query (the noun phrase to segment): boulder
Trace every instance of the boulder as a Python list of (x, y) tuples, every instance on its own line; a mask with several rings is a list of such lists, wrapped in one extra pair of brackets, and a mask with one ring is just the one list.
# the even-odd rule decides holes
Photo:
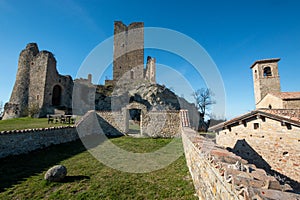
[(48, 181), (57, 182), (62, 181), (65, 177), (67, 173), (67, 168), (65, 166), (61, 165), (56, 165), (52, 167), (46, 172), (46, 173), (44, 177), (44, 179)]

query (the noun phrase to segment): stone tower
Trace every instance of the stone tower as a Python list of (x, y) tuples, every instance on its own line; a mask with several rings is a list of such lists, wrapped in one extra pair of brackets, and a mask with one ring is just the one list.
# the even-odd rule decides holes
[(113, 80), (117, 82), (120, 78), (124, 79), (133, 80), (143, 79), (144, 77), (144, 22), (136, 22), (132, 23), (128, 26), (119, 21), (114, 21), (114, 50), (113, 73)]
[(24, 50), (22, 50), (19, 56), (18, 67), (15, 84), (9, 101), (11, 105), (5, 105), (10, 107), (14, 110), (14, 114), (17, 116), (21, 115), (25, 110), (28, 106), (29, 88), (30, 72), (30, 68), (31, 62), (36, 55), (37, 55), (39, 51), (38, 46), (34, 43), (29, 43)]
[(280, 83), (280, 79), (278, 69), (278, 64), (279, 58), (276, 58), (272, 59), (268, 59), (255, 61), (251, 67), (253, 75), (254, 89), (255, 102), (256, 106), (268, 93), (276, 93), (281, 91)]
[(5, 104), (3, 119), (6, 119), (27, 116), (29, 112), (35, 110), (35, 116), (42, 117), (48, 114), (53, 114), (55, 109), (66, 109), (71, 108), (72, 101), (73, 79), (69, 76), (63, 76), (58, 73), (56, 67), (56, 60), (51, 52), (45, 51), (39, 51), (38, 47), (36, 43), (29, 43), (24, 50), (22, 50), (19, 57), (17, 74), (15, 83), (9, 102)]

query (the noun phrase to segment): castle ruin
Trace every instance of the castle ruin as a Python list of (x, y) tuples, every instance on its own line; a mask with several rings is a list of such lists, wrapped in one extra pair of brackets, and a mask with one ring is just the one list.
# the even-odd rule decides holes
[(73, 81), (71, 76), (63, 76), (58, 73), (56, 67), (56, 60), (53, 54), (48, 51), (39, 51), (37, 44), (33, 43), (29, 43), (24, 50), (22, 50), (19, 56), (18, 67), (15, 84), (9, 101), (5, 106), (5, 110), (3, 119), (6, 119), (27, 116), (31, 109), (39, 109), (36, 113), (36, 117), (44, 116), (48, 113), (53, 113), (55, 108), (65, 109), (67, 108), (71, 108), (71, 104), (73, 85)]
[(128, 26), (117, 20), (114, 24), (114, 50), (113, 73), (113, 80), (106, 80), (104, 86), (91, 84), (92, 78), (90, 74), (87, 79), (77, 79), (73, 81), (72, 77), (60, 75), (57, 71), (56, 64), (56, 60), (53, 54), (47, 50), (39, 51), (38, 47), (36, 43), (29, 43), (24, 50), (20, 53), (18, 67), (15, 84), (9, 101), (5, 106), (3, 119), (15, 118), (20, 117), (27, 116), (34, 110), (35, 117), (43, 117), (48, 114), (52, 114), (57, 111), (72, 112), (72, 99), (74, 83), (78, 83), (80, 91), (87, 93), (90, 97), (94, 96), (94, 102), (89, 102), (89, 107), (91, 110), (94, 103), (97, 110), (110, 110), (110, 98), (107, 98), (107, 94), (103, 95), (103, 91), (97, 90), (100, 88), (107, 90), (112, 90), (115, 85), (120, 81), (126, 82), (129, 85), (133, 85), (137, 86), (142, 83), (156, 84), (156, 73), (155, 58), (147, 57), (146, 67), (144, 67), (144, 23), (140, 22), (134, 22)]

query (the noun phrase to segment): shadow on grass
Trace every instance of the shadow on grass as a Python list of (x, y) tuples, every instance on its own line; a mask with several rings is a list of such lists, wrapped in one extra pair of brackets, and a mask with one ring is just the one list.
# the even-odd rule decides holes
[(77, 176), (67, 176), (62, 180), (64, 181), (60, 181), (63, 183), (76, 182), (76, 181), (85, 180), (85, 179), (88, 180), (91, 178), (88, 176), (79, 175)]
[[(62, 161), (86, 150), (80, 139), (76, 141), (52, 146), (46, 148), (42, 150), (37, 150), (29, 153), (16, 156), (12, 156), (0, 159), (0, 192), (2, 192), (6, 189), (19, 182), (33, 175), (38, 174), (46, 170), (52, 166), (58, 164)], [(66, 181), (74, 181), (80, 179), (85, 179), (90, 177), (78, 176), (68, 176)]]

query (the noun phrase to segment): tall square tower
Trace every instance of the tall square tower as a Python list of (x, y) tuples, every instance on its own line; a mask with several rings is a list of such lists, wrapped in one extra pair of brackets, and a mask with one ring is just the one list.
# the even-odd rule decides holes
[(259, 60), (254, 62), (251, 67), (253, 75), (254, 88), (255, 102), (256, 106), (268, 93), (274, 93), (281, 92), (280, 81), (280, 79), (278, 69), (278, 64), (279, 58), (273, 58), (275, 59), (271, 59)]
[(144, 22), (136, 22), (132, 23), (128, 26), (119, 21), (114, 21), (114, 50), (113, 73), (113, 79), (115, 82), (122, 78), (126, 80), (136, 80), (144, 78)]

